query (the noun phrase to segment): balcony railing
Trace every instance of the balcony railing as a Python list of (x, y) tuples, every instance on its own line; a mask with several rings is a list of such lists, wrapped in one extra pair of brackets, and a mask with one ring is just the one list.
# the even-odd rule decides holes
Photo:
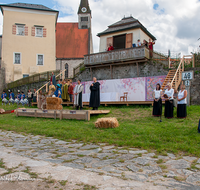
[(126, 61), (134, 60), (145, 59), (145, 58), (149, 59), (149, 49), (144, 46), (141, 47), (115, 50), (107, 52), (103, 52), (84, 56), (84, 63), (86, 66), (93, 65), (109, 63), (112, 63)]

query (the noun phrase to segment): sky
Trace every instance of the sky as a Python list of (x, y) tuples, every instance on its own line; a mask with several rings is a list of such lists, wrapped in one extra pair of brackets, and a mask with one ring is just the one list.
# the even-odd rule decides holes
[[(125, 16), (127, 17), (131, 15), (142, 23), (157, 39), (154, 49), (159, 52), (167, 53), (169, 48), (173, 55), (180, 53), (184, 54), (189, 54), (196, 51), (200, 44), (200, 40), (198, 41), (200, 37), (200, 0), (136, 0), (89, 0), (90, 7), (92, 11), (92, 29), (94, 49), (95, 53), (99, 51), (99, 37), (96, 37), (97, 33), (104, 31), (110, 25), (120, 20)], [(9, 0), (0, 0), (0, 4), (9, 3), (17, 3), (15, 2), (27, 3), (42, 4), (48, 7), (59, 11), (59, 15), (58, 22), (77, 22), (78, 18), (77, 13), (80, 2), (80, 0), (15, 0), (17, 1)], [(2, 33), (3, 17), (1, 14), (0, 19), (0, 33)]]

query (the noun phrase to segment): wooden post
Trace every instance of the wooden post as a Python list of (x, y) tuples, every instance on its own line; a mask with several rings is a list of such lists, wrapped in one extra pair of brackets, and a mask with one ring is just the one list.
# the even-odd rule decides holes
[(48, 84), (46, 84), (46, 92), (48, 92)]
[(61, 109), (60, 114), (60, 120), (64, 119), (63, 118), (63, 111)]
[(171, 61), (169, 56), (169, 68), (171, 68), (171, 62), (170, 64)]
[(35, 110), (35, 118), (37, 118), (37, 110)]
[(56, 111), (54, 111), (54, 119), (58, 118), (56, 116)]

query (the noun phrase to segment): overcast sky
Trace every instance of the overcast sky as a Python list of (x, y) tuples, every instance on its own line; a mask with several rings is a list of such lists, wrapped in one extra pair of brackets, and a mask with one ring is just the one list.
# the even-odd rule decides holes
[[(191, 52), (195, 51), (200, 44), (200, 40), (196, 41), (200, 38), (200, 0), (137, 0), (89, 0), (90, 7), (92, 11), (92, 31), (93, 35), (94, 51), (98, 53), (99, 47), (99, 37), (96, 36), (96, 34), (105, 30), (107, 26), (116, 22), (120, 20), (125, 16), (129, 16), (131, 15), (142, 23), (157, 39), (155, 47), (156, 51), (167, 53), (169, 48), (172, 52), (187, 54)], [(29, 3), (42, 4), (49, 7), (54, 9), (59, 10), (59, 15), (58, 22), (77, 22), (78, 20), (77, 13), (80, 0), (19, 0), (18, 2)], [(1, 3), (13, 3), (18, 1), (8, 0), (0, 0)], [(0, 19), (0, 32), (2, 29), (3, 18), (1, 14)]]

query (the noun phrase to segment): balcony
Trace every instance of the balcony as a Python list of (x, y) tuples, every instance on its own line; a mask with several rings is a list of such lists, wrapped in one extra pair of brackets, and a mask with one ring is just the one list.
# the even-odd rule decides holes
[(115, 50), (107, 52), (104, 52), (87, 55), (84, 56), (84, 65), (87, 67), (98, 65), (104, 65), (112, 63), (127, 62), (129, 61), (136, 62), (140, 60), (144, 60), (149, 59), (149, 49), (144, 46), (141, 47)]

